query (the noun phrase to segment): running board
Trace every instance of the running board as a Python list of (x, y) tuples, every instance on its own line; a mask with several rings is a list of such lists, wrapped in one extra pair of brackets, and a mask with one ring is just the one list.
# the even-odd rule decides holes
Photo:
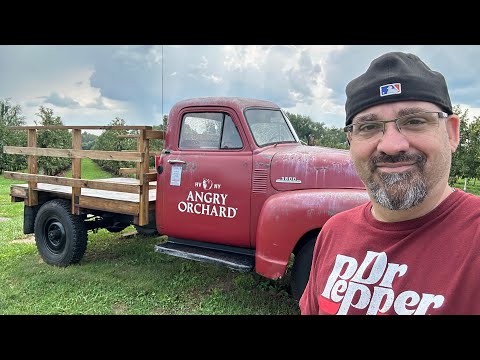
[(212, 264), (225, 266), (231, 269), (242, 272), (249, 272), (253, 270), (255, 261), (254, 256), (243, 254), (232, 253), (220, 250), (210, 249), (169, 242), (157, 244), (155, 247), (155, 251), (161, 253), (196, 261), (203, 262), (212, 263)]

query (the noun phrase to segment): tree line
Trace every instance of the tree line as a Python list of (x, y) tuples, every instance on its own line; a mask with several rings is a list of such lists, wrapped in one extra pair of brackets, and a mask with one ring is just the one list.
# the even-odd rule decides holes
[[(480, 117), (469, 118), (468, 110), (456, 105), (453, 110), (460, 118), (460, 143), (457, 150), (453, 155), (450, 179), (451, 185), (460, 179), (471, 179), (475, 182), (480, 176)], [(4, 171), (16, 171), (25, 169), (27, 165), (26, 156), (5, 154), (2, 146), (27, 146), (27, 132), (23, 131), (8, 129), (12, 126), (21, 126), (26, 124), (20, 105), (13, 105), (8, 98), (0, 100), (0, 174)], [(308, 116), (286, 112), (299, 138), (304, 144), (343, 149), (348, 149), (347, 139), (343, 129), (329, 126), (322, 122), (315, 121)], [(96, 135), (83, 131), (82, 136), (82, 149), (93, 150), (126, 151), (136, 151), (136, 142), (134, 138), (118, 136), (135, 134), (135, 130), (108, 130)], [(37, 147), (46, 148), (71, 148), (72, 137), (70, 131), (66, 130), (38, 130), (37, 135)], [(40, 174), (55, 175), (65, 170), (71, 166), (71, 159), (39, 156), (38, 161), (38, 169)], [(41, 105), (36, 115), (39, 119), (34, 121), (36, 126), (59, 125), (64, 125), (60, 117), (55, 115), (52, 110)], [(132, 162), (102, 161), (98, 159), (97, 163), (104, 169), (118, 176), (120, 167), (133, 167)], [(163, 140), (150, 140), (150, 151), (160, 151), (163, 147)], [(125, 120), (117, 117), (110, 122), (108, 126), (127, 125)], [(162, 125), (152, 127), (157, 130), (165, 130), (169, 118), (165, 114)], [(150, 158), (150, 166), (154, 167), (154, 159)]]

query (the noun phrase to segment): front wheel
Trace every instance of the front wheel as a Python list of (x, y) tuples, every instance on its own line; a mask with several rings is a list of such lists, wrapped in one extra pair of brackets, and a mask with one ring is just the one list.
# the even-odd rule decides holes
[(309, 239), (297, 253), (294, 259), (294, 263), (291, 272), (291, 279), (290, 283), (291, 291), (292, 295), (297, 302), (299, 301), (304, 291), (307, 284), (309, 278), (313, 255), (313, 252), (317, 236), (318, 235), (312, 235)]
[(64, 200), (56, 199), (47, 202), (40, 207), (34, 222), (34, 228), (36, 245), (40, 255), (45, 262), (51, 265), (62, 266), (64, 267), (74, 263), (78, 263), (84, 255), (87, 244), (87, 232), (85, 224), (82, 217), (72, 214), (70, 210), (71, 207), (70, 202)]

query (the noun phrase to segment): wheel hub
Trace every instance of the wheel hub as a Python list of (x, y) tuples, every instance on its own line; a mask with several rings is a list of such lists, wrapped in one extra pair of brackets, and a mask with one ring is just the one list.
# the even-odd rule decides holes
[(64, 246), (66, 238), (66, 234), (64, 226), (58, 221), (54, 221), (47, 225), (47, 238), (49, 247), (53, 251), (58, 251)]

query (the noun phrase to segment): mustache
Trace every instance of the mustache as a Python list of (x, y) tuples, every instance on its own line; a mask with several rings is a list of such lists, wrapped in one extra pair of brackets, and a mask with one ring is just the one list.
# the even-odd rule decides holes
[(369, 160), (370, 165), (371, 169), (374, 169), (378, 163), (385, 163), (408, 162), (412, 162), (418, 164), (421, 168), (426, 161), (426, 156), (422, 153), (415, 154), (403, 153), (391, 155), (386, 154), (382, 154), (372, 155)]

